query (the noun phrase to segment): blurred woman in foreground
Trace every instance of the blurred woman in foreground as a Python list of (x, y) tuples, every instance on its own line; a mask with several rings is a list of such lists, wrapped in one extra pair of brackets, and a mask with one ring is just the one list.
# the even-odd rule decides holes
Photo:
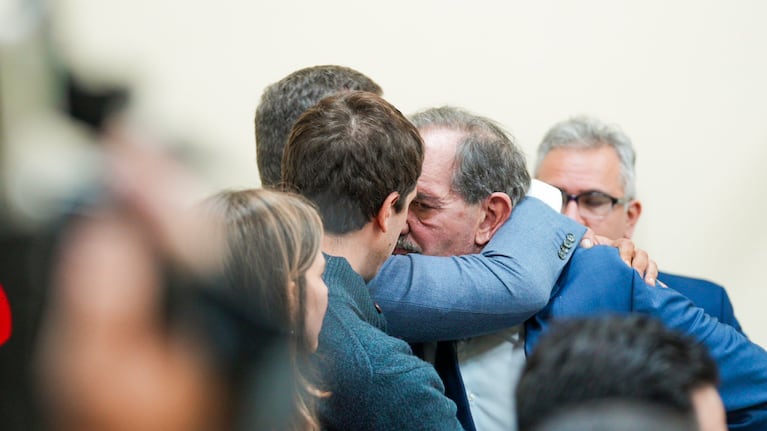
[(219, 193), (206, 201), (205, 211), (199, 211), (199, 193), (193, 193), (197, 184), (167, 157), (130, 142), (119, 142), (108, 148), (111, 164), (101, 199), (80, 209), (63, 230), (53, 270), (49, 305), (45, 313), (37, 360), (39, 396), (49, 428), (59, 430), (115, 430), (138, 431), (247, 430), (251, 429), (303, 431), (319, 429), (313, 411), (313, 397), (322, 395), (306, 383), (304, 361), (315, 348), (327, 301), (327, 290), (321, 278), (324, 262), (320, 249), (322, 230), (318, 214), (302, 198), (264, 190)]

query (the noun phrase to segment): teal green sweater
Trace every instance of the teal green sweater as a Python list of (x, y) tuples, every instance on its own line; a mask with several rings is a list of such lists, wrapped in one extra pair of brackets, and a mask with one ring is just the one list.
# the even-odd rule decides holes
[(319, 386), (332, 394), (319, 403), (319, 416), (324, 429), (334, 430), (462, 430), (456, 416), (456, 405), (444, 395), (443, 384), (432, 366), (414, 356), (408, 344), (385, 333), (386, 321), (373, 302), (362, 277), (355, 273), (345, 258), (326, 256), (327, 263), (323, 277), (328, 287), (329, 295), (328, 307), (319, 339), (319, 346), (315, 358), (324, 383)]

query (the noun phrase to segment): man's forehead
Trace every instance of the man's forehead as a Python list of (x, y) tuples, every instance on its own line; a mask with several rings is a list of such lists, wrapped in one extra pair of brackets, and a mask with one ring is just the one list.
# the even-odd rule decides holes
[(420, 132), (424, 142), (424, 161), (422, 171), (422, 176), (430, 177), (443, 176), (445, 172), (449, 172), (452, 168), (455, 157), (457, 144), (461, 134), (453, 130), (440, 127), (439, 128), (431, 127)]
[(441, 166), (435, 166), (431, 171), (424, 170), (417, 183), (416, 191), (417, 191), (415, 199), (422, 203), (437, 207), (444, 205), (455, 200), (457, 196), (452, 187), (453, 180), (452, 169), (452, 162)]
[(417, 184), (417, 199), (421, 201), (433, 200), (440, 201), (450, 193), (457, 144), (465, 133), (443, 126), (430, 126), (419, 130), (423, 138), (425, 151), (422, 172)]
[(450, 148), (454, 148), (465, 133), (461, 131), (445, 126), (428, 126), (418, 130), (423, 139), (428, 154), (429, 148), (434, 149), (447, 147)]
[(608, 146), (601, 146), (594, 148), (563, 147), (554, 149), (547, 154), (542, 161), (537, 177), (542, 180), (563, 189), (569, 193), (579, 193), (593, 190), (605, 192), (612, 194), (623, 192), (623, 185), (621, 180), (620, 163), (617, 154), (613, 148)]

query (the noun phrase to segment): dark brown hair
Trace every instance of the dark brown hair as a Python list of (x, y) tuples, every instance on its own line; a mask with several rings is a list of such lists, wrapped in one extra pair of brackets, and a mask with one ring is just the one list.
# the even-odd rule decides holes
[(394, 107), (379, 96), (368, 92), (354, 91), (328, 97), (303, 114), (294, 126), (285, 149), (282, 166), (284, 187), (309, 198), (318, 208), (327, 232), (342, 234), (360, 229), (375, 216), (388, 195), (397, 191), (401, 197), (395, 205), (396, 212), (403, 210), (405, 197), (414, 189), (422, 168), (424, 148), (422, 140), (415, 127)]
[(589, 402), (604, 400), (628, 400), (662, 406), (683, 415), (695, 417), (692, 391), (707, 385), (716, 387), (719, 382), (717, 366), (706, 347), (690, 336), (665, 327), (663, 323), (649, 316), (638, 314), (610, 315), (559, 321), (542, 338), (528, 358), (516, 389), (517, 417), (520, 430), (531, 430), (540, 422), (557, 411)]

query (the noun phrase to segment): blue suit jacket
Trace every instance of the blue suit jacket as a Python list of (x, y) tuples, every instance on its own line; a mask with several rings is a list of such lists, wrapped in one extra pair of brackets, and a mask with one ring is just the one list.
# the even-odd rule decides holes
[(659, 272), (658, 279), (670, 287), (671, 287), (688, 298), (697, 306), (705, 310), (710, 315), (742, 332), (742, 329), (734, 314), (733, 306), (724, 288), (720, 285), (706, 280), (671, 274), (663, 272)]
[(589, 250), (577, 249), (557, 282), (550, 302), (545, 308), (526, 323), (526, 351), (529, 353), (552, 320), (573, 317), (582, 317), (610, 313), (623, 313), (638, 312), (656, 317), (669, 327), (691, 335), (707, 346), (718, 365), (721, 379), (720, 391), (727, 413), (729, 430), (767, 430), (767, 351), (750, 342), (739, 332), (731, 326), (719, 323), (717, 319), (711, 317), (674, 289), (647, 286), (637, 272), (627, 267), (620, 259), (615, 248), (599, 246)]
[[(510, 219), (502, 226), (479, 254), (453, 257), (439, 257), (414, 254), (390, 257), (373, 280), (367, 284), (371, 295), (384, 311), (388, 321), (387, 333), (411, 342), (425, 342), (460, 339), (498, 331), (522, 323), (547, 304), (558, 276), (586, 230), (583, 226), (551, 210), (546, 204), (535, 198), (526, 198), (515, 206)], [(457, 416), (466, 430), (474, 429), (452, 343), (443, 342), (441, 352), (435, 365), (445, 384), (446, 394), (458, 404)], [(535, 220), (531, 224), (524, 220)]]
[(368, 285), (371, 295), (383, 310), (388, 322), (387, 333), (410, 342), (426, 342), (461, 339), (495, 332), (524, 322), (548, 303), (554, 285), (572, 252), (586, 229), (578, 223), (560, 215), (536, 198), (525, 198), (514, 209), (509, 220), (502, 226), (479, 254), (453, 257), (442, 257), (413, 254), (390, 257)]

